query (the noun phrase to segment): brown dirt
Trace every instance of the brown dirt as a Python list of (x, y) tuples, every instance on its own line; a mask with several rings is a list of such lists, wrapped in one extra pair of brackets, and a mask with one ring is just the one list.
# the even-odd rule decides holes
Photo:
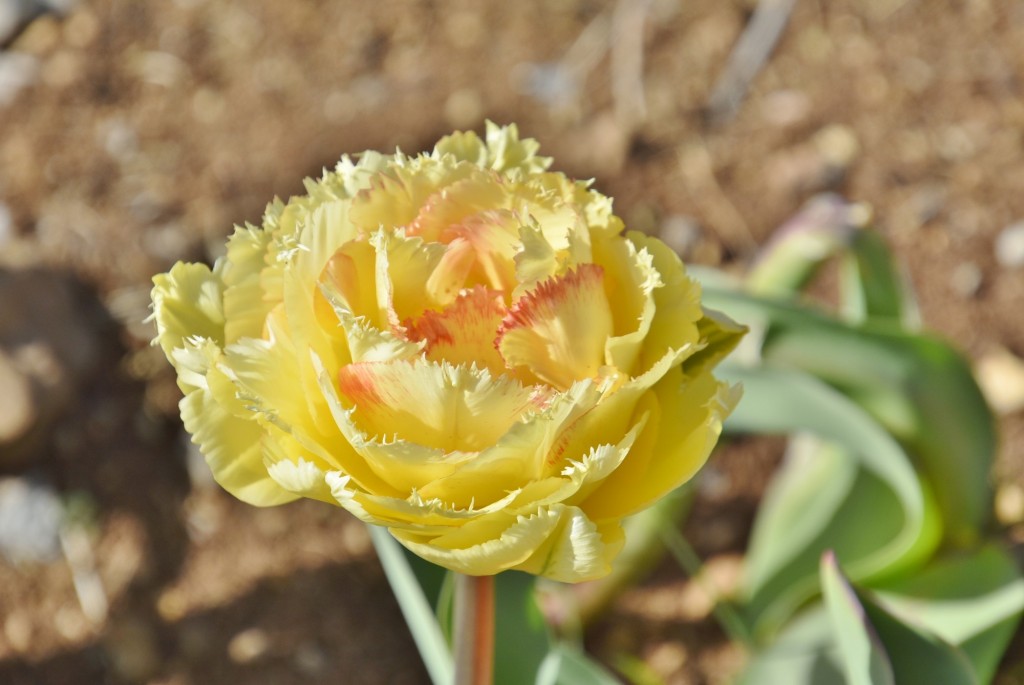
[[(1024, 269), (999, 266), (993, 244), (1003, 227), (1024, 217), (1024, 50), (1024, 3), (1019, 0), (803, 0), (735, 120), (715, 128), (706, 123), (703, 106), (755, 2), (652, 0), (644, 34), (646, 119), (635, 125), (616, 108), (610, 56), (583, 40), (613, 14), (614, 3), (598, 0), (306, 2), (263, 0), (82, 0), (68, 16), (35, 19), (7, 49), (38, 57), (38, 79), (0, 110), (0, 199), (13, 217), (14, 235), (0, 243), (4, 265), (32, 265), (74, 275), (117, 319), (95, 324), (106, 354), (34, 464), (64, 492), (92, 501), (94, 554), (111, 602), (110, 618), (95, 626), (82, 614), (65, 564), (0, 565), (0, 682), (21, 684), (426, 683), (426, 677), (365, 536), (346, 514), (309, 502), (258, 512), (188, 478), (172, 377), (142, 326), (150, 277), (178, 260), (214, 258), (232, 223), (257, 221), (268, 198), (301, 192), (301, 178), (332, 164), (340, 154), (370, 149), (419, 151), (453, 128), (481, 128), (483, 118), (518, 123), (565, 172), (595, 180), (632, 227), (666, 234), (690, 261), (740, 269), (777, 225), (817, 191), (833, 190), (873, 206), (880, 227), (907, 266), (927, 324), (977, 359), (1000, 347), (1024, 355), (1024, 329), (1019, 316)], [(709, 618), (686, 612), (656, 616), (644, 600), (688, 584), (666, 567), (620, 602), (590, 643), (605, 659), (623, 651), (639, 656), (669, 683), (725, 683), (741, 660)], [(760, 488), (779, 451), (774, 445), (732, 448), (718, 457), (715, 488), (705, 489), (688, 530), (700, 552), (725, 562), (741, 550)], [(537, 65), (560, 61), (568, 53), (582, 56), (582, 88), (545, 104), (524, 92)], [(1000, 481), (1024, 485), (1024, 424), (1019, 414), (1004, 417)], [(1019, 649), (1006, 661), (1006, 673), (1019, 671)]]

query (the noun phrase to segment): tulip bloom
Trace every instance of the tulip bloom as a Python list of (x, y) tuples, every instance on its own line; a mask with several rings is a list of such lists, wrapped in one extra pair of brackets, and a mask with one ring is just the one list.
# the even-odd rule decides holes
[(657, 239), (625, 231), (606, 196), (552, 171), (533, 140), (519, 139), (515, 128), (489, 125), (485, 141), (473, 133), (454, 133), (423, 156), (364, 154), (355, 161), (347, 157), (318, 181), (307, 181), (307, 195), (269, 204), (261, 226), (237, 227), (215, 266), (180, 263), (154, 279), (153, 302), (159, 344), (179, 374), (182, 419), (222, 487), (249, 504), (276, 505), (304, 496), (339, 505), (368, 523), (384, 526), (406, 547), (431, 562), (465, 574), (488, 575), (512, 568), (568, 582), (605, 575), (624, 540), (620, 522), (691, 478), (705, 462), (739, 393), (713, 377), (711, 368), (742, 336), (742, 327), (700, 307), (700, 290), (675, 254)]

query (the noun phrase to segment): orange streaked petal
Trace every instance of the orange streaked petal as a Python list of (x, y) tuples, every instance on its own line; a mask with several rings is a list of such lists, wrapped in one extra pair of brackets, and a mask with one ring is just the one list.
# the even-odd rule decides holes
[(604, 363), (606, 343), (612, 333), (613, 319), (603, 287), (603, 268), (593, 264), (584, 264), (564, 275), (547, 280), (516, 302), (503, 322), (497, 343), (498, 349), (509, 368), (523, 367), (539, 379), (558, 388), (567, 388), (576, 380), (595, 377)]
[(498, 329), (506, 312), (501, 293), (478, 286), (459, 296), (452, 305), (441, 311), (427, 310), (417, 321), (407, 324), (409, 340), (426, 342), (426, 357), (432, 361), (447, 361), (453, 364), (475, 364), (496, 374), (502, 373), (505, 369), (504, 361), (494, 347)]

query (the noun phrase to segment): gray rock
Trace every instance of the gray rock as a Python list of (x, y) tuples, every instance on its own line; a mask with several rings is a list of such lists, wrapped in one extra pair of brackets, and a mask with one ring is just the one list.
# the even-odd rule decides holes
[(62, 504), (56, 492), (48, 485), (26, 477), (0, 478), (0, 554), (14, 563), (54, 561), (60, 554), (59, 534), (63, 516)]
[(995, 257), (1002, 266), (1012, 268), (1024, 266), (1024, 221), (1018, 221), (1003, 229), (996, 239), (995, 244)]
[(0, 53), (0, 107), (9, 105), (23, 89), (31, 85), (38, 79), (39, 67), (38, 59), (31, 55), (14, 52)]

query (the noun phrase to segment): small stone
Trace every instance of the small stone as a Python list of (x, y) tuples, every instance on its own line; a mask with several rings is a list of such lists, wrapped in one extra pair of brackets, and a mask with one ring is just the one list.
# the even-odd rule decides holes
[(308, 642), (303, 642), (297, 649), (294, 656), (293, 661), (296, 670), (303, 675), (312, 679), (322, 677), (327, 665), (327, 657), (323, 649), (314, 643)]
[(342, 543), (347, 552), (354, 557), (359, 557), (368, 554), (372, 545), (371, 539), (365, 525), (360, 522), (354, 521), (350, 521), (348, 525), (344, 528), (342, 535)]
[(91, 45), (99, 35), (101, 27), (99, 19), (92, 12), (83, 9), (70, 15), (65, 21), (63, 31), (66, 41), (75, 48), (85, 48)]
[(950, 283), (953, 290), (959, 295), (965, 298), (971, 298), (975, 296), (980, 289), (983, 282), (983, 273), (980, 267), (976, 264), (972, 262), (964, 262), (957, 265), (951, 274), (951, 278)]
[(701, 233), (700, 225), (693, 217), (675, 214), (665, 218), (659, 230), (659, 238), (679, 255), (684, 257), (688, 256), (700, 237)]
[(47, 59), (42, 69), (42, 79), (48, 86), (58, 89), (63, 89), (71, 86), (80, 81), (84, 68), (83, 57), (80, 51), (68, 49), (64, 49), (57, 52)]
[(100, 143), (109, 155), (116, 160), (123, 162), (132, 160), (138, 153), (138, 139), (135, 129), (127, 122), (119, 118), (113, 118), (106, 121), (101, 122), (97, 128), (97, 137)]
[(59, 537), (63, 514), (62, 503), (53, 488), (47, 484), (24, 477), (13, 477), (0, 480), (0, 554), (12, 562), (48, 562), (57, 558), (61, 550)]
[(999, 414), (1009, 414), (1024, 408), (1024, 360), (1004, 349), (998, 349), (981, 358), (976, 364), (976, 376), (983, 394), (992, 408)]
[(234, 662), (240, 664), (248, 664), (258, 659), (266, 653), (270, 646), (270, 640), (266, 632), (259, 628), (254, 627), (243, 631), (234, 636), (230, 641), (227, 648), (229, 658)]
[(1008, 483), (1000, 486), (996, 491), (995, 504), (996, 517), (1002, 525), (1014, 525), (1024, 521), (1024, 488), (1014, 483)]
[(142, 53), (136, 57), (132, 65), (134, 71), (139, 78), (145, 82), (155, 85), (170, 88), (187, 79), (189, 75), (189, 69), (187, 64), (177, 56), (167, 52), (155, 50)]
[(10, 646), (17, 652), (24, 652), (28, 650), (32, 643), (33, 633), (33, 625), (30, 616), (24, 612), (15, 610), (10, 613), (4, 621), (3, 630), (5, 636)]
[(844, 170), (851, 165), (858, 155), (860, 146), (855, 133), (850, 127), (834, 124), (824, 128), (814, 135), (814, 146), (829, 165)]
[(37, 58), (32, 55), (14, 52), (0, 53), (0, 107), (8, 105), (16, 98), (21, 91), (34, 83), (39, 75), (39, 63)]
[(0, 248), (6, 246), (15, 236), (14, 220), (10, 211), (5, 204), (0, 203)]
[[(34, 20), (18, 35), (10, 46), (15, 52), (24, 53), (36, 56), (42, 56), (49, 53), (60, 42), (60, 24), (56, 17), (49, 15), (43, 15)], [(19, 17), (19, 23), (28, 17)], [(5, 6), (11, 4), (4, 2)]]
[(658, 675), (665, 679), (672, 677), (682, 669), (687, 660), (687, 651), (682, 644), (675, 642), (664, 642), (654, 647), (646, 656), (645, 661)]
[(796, 90), (778, 90), (765, 95), (761, 103), (762, 116), (770, 124), (783, 128), (799, 125), (805, 121), (811, 112), (812, 104), (806, 93)]
[(1004, 267), (1013, 268), (1024, 266), (1024, 221), (1018, 221), (1003, 229), (996, 239), (995, 244), (995, 256), (998, 262)]

